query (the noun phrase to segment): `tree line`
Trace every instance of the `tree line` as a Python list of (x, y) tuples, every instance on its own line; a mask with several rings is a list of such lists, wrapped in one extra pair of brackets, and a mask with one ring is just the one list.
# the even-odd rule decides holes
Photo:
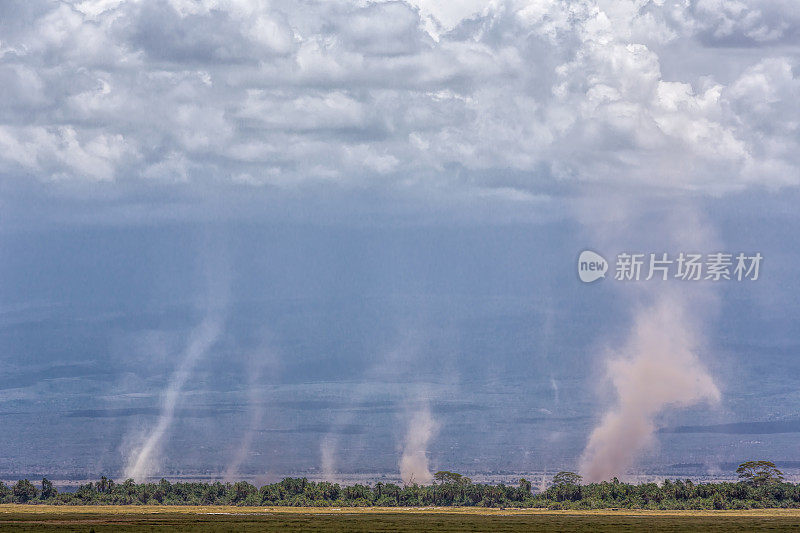
[(589, 509), (614, 508), (668, 510), (701, 509), (800, 508), (800, 484), (784, 482), (782, 473), (770, 461), (748, 461), (737, 468), (738, 482), (695, 483), (690, 480), (666, 480), (662, 483), (625, 484), (616, 478), (598, 483), (583, 484), (580, 475), (570, 472), (558, 472), (545, 490), (535, 492), (531, 482), (523, 478), (515, 485), (474, 483), (470, 478), (454, 472), (442, 471), (436, 473), (431, 485), (401, 485), (379, 482), (372, 485), (359, 484), (344, 486), (326, 481), (316, 482), (303, 478), (286, 478), (279, 482), (258, 487), (244, 481), (234, 483), (170, 482), (163, 478), (157, 483), (135, 483), (131, 478), (119, 484), (105, 477), (81, 486), (74, 492), (59, 492), (46, 477), (38, 487), (27, 479), (21, 480), (9, 487), (0, 482), (0, 503), (13, 503), (71, 505), (200, 505), (357, 507), (430, 506), (468, 506), (567, 509)]

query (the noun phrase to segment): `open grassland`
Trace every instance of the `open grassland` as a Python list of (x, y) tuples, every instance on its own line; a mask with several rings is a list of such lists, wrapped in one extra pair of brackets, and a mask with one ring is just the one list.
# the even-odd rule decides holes
[(21, 531), (140, 532), (194, 531), (209, 532), (236, 531), (308, 531), (321, 532), (432, 531), (458, 532), (465, 531), (515, 532), (528, 531), (600, 532), (637, 531), (660, 532), (695, 531), (800, 531), (800, 510), (706, 511), (651, 511), (629, 510), (563, 511), (468, 508), (315, 508), (196, 506), (189, 507), (161, 506), (57, 506), (0, 504), (0, 531)]

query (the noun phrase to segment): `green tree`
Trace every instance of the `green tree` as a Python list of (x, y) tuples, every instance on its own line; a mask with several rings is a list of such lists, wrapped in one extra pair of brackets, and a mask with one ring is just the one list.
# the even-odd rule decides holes
[(552, 480), (553, 485), (579, 485), (582, 480), (582, 476), (576, 473), (567, 471), (561, 471), (554, 476)]
[(105, 476), (102, 476), (99, 482), (97, 482), (96, 487), (98, 492), (105, 493), (109, 492), (113, 489), (114, 485), (114, 481), (109, 479)]
[(442, 483), (453, 483), (457, 484), (461, 483), (463, 478), (462, 474), (446, 471), (439, 471), (434, 474), (434, 479)]
[(748, 461), (740, 464), (737, 469), (736, 472), (741, 480), (749, 483), (755, 486), (761, 486), (769, 484), (782, 482), (784, 478), (782, 472), (777, 468), (773, 462), (761, 460), (759, 461)]
[(46, 478), (42, 478), (42, 489), (39, 497), (43, 500), (51, 499), (57, 496), (57, 490), (53, 485), (51, 481)]
[(25, 479), (24, 480), (20, 480), (13, 486), (12, 490), (13, 498), (16, 503), (25, 503), (36, 498), (38, 491), (34, 485), (29, 480)]
[(246, 500), (248, 497), (257, 493), (258, 489), (254, 486), (244, 481), (240, 481), (235, 483), (229, 490), (229, 496), (231, 503), (239, 504)]
[(532, 489), (532, 485), (530, 481), (522, 477), (519, 481), (519, 486), (521, 490), (525, 495), (530, 494)]

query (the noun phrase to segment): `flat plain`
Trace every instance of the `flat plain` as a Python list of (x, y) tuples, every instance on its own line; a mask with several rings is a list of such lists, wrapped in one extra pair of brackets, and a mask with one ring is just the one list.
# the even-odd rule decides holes
[(378, 532), (387, 531), (441, 531), (446, 532), (485, 531), (494, 533), (532, 531), (592, 532), (646, 531), (651, 532), (718, 531), (800, 531), (800, 510), (702, 511), (651, 511), (629, 510), (564, 511), (469, 508), (309, 508), (197, 506), (60, 506), (0, 504), (0, 531), (144, 532), (193, 531), (208, 532), (241, 531)]

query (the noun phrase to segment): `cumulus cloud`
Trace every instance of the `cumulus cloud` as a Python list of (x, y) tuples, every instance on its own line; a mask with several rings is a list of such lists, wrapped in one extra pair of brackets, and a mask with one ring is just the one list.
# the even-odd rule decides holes
[(690, 4), (677, 0), (671, 0), (667, 5), (668, 17), (679, 31), (695, 35), (705, 44), (713, 46), (761, 46), (773, 44), (796, 42), (800, 25), (800, 15), (797, 11), (796, 6), (791, 0), (750, 0), (746, 1), (734, 0), (699, 0)]
[[(23, 175), (45, 182), (60, 180), (186, 184), (209, 179), (219, 187), (297, 187), (322, 182), (349, 187), (485, 195), (493, 189), (523, 199), (544, 193), (575, 194), (587, 183), (612, 188), (687, 190), (716, 194), (752, 186), (797, 186), (799, 142), (796, 101), (800, 91), (796, 59), (798, 17), (791, 1), (718, 2), (574, 0), (465, 2), (457, 8), (420, 0), (409, 2), (304, 1), (289, 4), (232, 0), (119, 2), (115, 0), (86, 0), (77, 2), (6, 2), (0, 9), (0, 171), (3, 177)], [(663, 61), (681, 65), (672, 54), (704, 50), (710, 73), (715, 49), (735, 44), (758, 50), (734, 62), (732, 81), (696, 75), (696, 68), (663, 73)]]

